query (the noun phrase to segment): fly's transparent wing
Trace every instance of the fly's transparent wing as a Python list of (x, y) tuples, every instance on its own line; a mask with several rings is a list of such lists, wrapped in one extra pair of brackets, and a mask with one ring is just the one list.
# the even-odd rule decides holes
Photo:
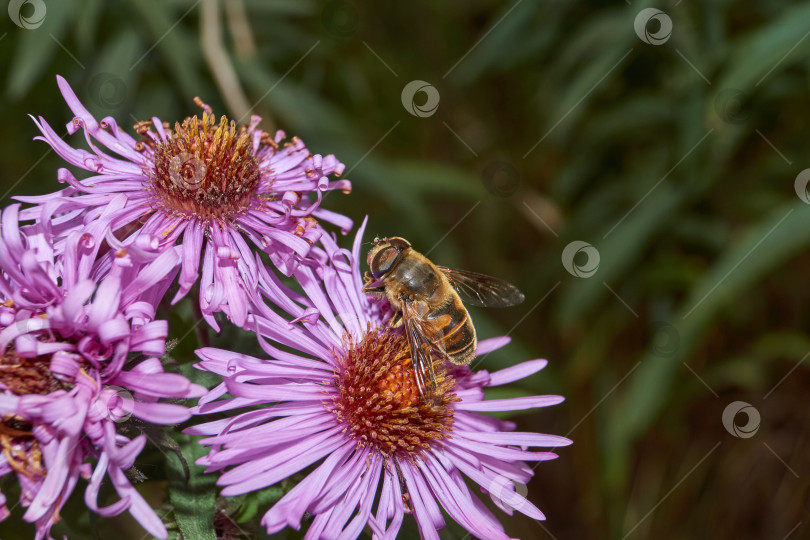
[(423, 319), (409, 303), (403, 303), (401, 309), (405, 332), (410, 350), (415, 378), (419, 392), (428, 405), (436, 405), (440, 400), (439, 389), (433, 362), (433, 352), (435, 351), (446, 357), (443, 349), (428, 339), (423, 328)]
[(525, 298), (522, 292), (514, 285), (504, 280), (483, 274), (441, 266), (437, 266), (444, 274), (464, 302), (469, 305), (484, 307), (507, 307), (521, 303)]

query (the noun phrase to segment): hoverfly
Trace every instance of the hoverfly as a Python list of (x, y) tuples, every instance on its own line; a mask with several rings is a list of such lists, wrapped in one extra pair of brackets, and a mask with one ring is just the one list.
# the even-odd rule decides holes
[(464, 304), (487, 307), (505, 307), (517, 304), (524, 300), (524, 296), (518, 288), (506, 281), (483, 274), (436, 265), (426, 257), (413, 249), (408, 241), (399, 237), (375, 238), (367, 256), (370, 271), (365, 273), (363, 292), (382, 294), (396, 311), (392, 325), (403, 325), (411, 356), (418, 390), (426, 401), (433, 404), (438, 396), (438, 388), (432, 355), (434, 351), (441, 357), (457, 365), (468, 365), (475, 356), (477, 343), (475, 328)]

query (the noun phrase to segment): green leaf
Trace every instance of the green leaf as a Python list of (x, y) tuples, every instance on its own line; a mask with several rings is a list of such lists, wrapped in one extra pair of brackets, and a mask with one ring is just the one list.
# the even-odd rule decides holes
[(627, 455), (626, 451), (633, 439), (649, 427), (667, 400), (679, 377), (677, 371), (704, 334), (710, 329), (719, 309), (734, 301), (743, 301), (746, 294), (758, 280), (806, 247), (810, 241), (810, 206), (800, 201), (784, 205), (755, 225), (726, 251), (693, 290), (681, 308), (668, 322), (678, 334), (679, 346), (672, 354), (663, 357), (650, 350), (642, 356), (641, 365), (628, 381), (628, 390), (613, 410), (606, 429), (610, 467), (611, 482), (622, 482), (625, 477), (627, 463), (623, 463), (620, 456)]
[[(57, 2), (48, 2), (47, 11), (42, 25), (34, 29), (24, 29), (13, 27), (18, 34), (14, 56), (8, 78), (8, 94), (13, 99), (18, 99), (25, 95), (34, 86), (45, 71), (55, 54), (66, 54), (61, 47), (67, 48), (65, 41), (65, 35), (73, 20), (74, 3), (68, 0)], [(52, 77), (49, 82), (56, 88), (55, 81)], [(66, 62), (75, 62), (68, 57)], [(76, 54), (72, 50), (70, 54)]]
[(272, 486), (259, 491), (251, 493), (245, 496), (234, 517), (238, 523), (243, 523), (252, 519), (259, 512), (264, 513), (277, 501), (284, 495), (284, 489), (279, 486)]
[(174, 518), (186, 540), (217, 540), (213, 523), (215, 514), (216, 496), (216, 475), (204, 474), (204, 467), (194, 464), (195, 460), (207, 454), (209, 449), (198, 444), (199, 437), (193, 437), (180, 433), (176, 439), (181, 449), (182, 457), (172, 452), (166, 452), (167, 472), (169, 479), (169, 492), (170, 500), (174, 507)]
[(600, 234), (591, 242), (600, 252), (600, 264), (597, 273), (590, 279), (579, 279), (568, 288), (560, 305), (559, 314), (560, 323), (565, 327), (571, 325), (580, 320), (583, 312), (593, 307), (598, 299), (609, 293), (604, 283), (612, 284), (631, 267), (642, 255), (649, 242), (654, 238), (654, 234), (664, 226), (683, 200), (683, 192), (663, 182), (652, 191), (644, 202), (627, 214), (627, 218), (616, 226), (615, 230), (606, 229), (607, 238)]
[(74, 27), (74, 34), (79, 50), (82, 54), (90, 54), (93, 49), (93, 45), (98, 42), (98, 32), (103, 28), (99, 22), (105, 6), (103, 0), (84, 0), (78, 7), (76, 19), (76, 23)]
[(807, 22), (810, 17), (810, 5), (804, 4), (783, 11), (782, 15), (768, 24), (761, 26), (757, 31), (741, 36), (734, 45), (724, 75), (713, 88), (718, 93), (726, 89), (732, 88), (745, 91), (759, 85), (764, 77), (775, 77), (774, 71), (789, 68), (793, 63), (806, 61), (810, 50)]
[(483, 185), (479, 179), (454, 167), (432, 162), (411, 160), (392, 163), (389, 168), (390, 173), (397, 184), (408, 186), (419, 193), (433, 193), (467, 197), (472, 199), (481, 198), (488, 195), (484, 190)]
[(76, 89), (78, 94), (90, 111), (99, 118), (109, 115), (120, 117), (127, 111), (126, 107), (132, 100), (136, 93), (135, 85), (139, 72), (127, 69), (140, 55), (140, 40), (138, 34), (129, 29), (124, 29), (111, 38), (97, 55), (93, 66), (88, 66), (88, 79), (84, 88)]
[(143, 20), (152, 36), (143, 44), (146, 48), (137, 57), (132, 59), (127, 68), (131, 71), (135, 69), (145, 70), (151, 63), (152, 57), (156, 55), (162, 58), (168, 67), (167, 71), (172, 77), (182, 96), (189, 100), (203, 92), (204, 86), (198, 74), (198, 67), (201, 61), (199, 46), (192, 35), (187, 35), (184, 24), (179, 24), (187, 17), (193, 17), (196, 4), (173, 6), (168, 3), (158, 2), (154, 0), (143, 0), (129, 4)]
[[(565, 6), (561, 5), (556, 9), (551, 11), (551, 20), (546, 19), (542, 22), (547, 25), (543, 32), (534, 31), (539, 18), (537, 14), (541, 9), (538, 3), (515, 0), (506, 3), (494, 13), (490, 21), (481, 31), (479, 42), (472, 47), (466, 42), (462, 42), (468, 49), (466, 57), (461, 57), (456, 66), (448, 72), (447, 77), (466, 85), (470, 83), (487, 72), (503, 70), (515, 64), (518, 60), (530, 55), (539, 56), (559, 35), (556, 30), (560, 20), (566, 12)], [(506, 59), (503, 54), (504, 50), (513, 51)]]

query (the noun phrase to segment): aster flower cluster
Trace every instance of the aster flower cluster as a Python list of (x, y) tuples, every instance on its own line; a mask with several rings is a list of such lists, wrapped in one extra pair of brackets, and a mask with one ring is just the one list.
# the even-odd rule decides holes
[(318, 207), (325, 192), (332, 190), (351, 191), (348, 181), (328, 179), (331, 174), (339, 176), (345, 167), (333, 156), (312, 155), (298, 137), (286, 143), (284, 131), (271, 135), (257, 128), (261, 118), (253, 116), (249, 125), (241, 126), (223, 116), (218, 122), (209, 106), (196, 99), (203, 112), (171, 126), (157, 118), (137, 123), (135, 129), (141, 140), (134, 139), (110, 117), (97, 121), (82, 104), (64, 79), (58, 76), (58, 86), (75, 117), (66, 125), (69, 134), (82, 130), (90, 150), (70, 147), (42, 117), (34, 119), (42, 137), (68, 164), (92, 173), (80, 181), (66, 168), (58, 170), (58, 179), (69, 186), (56, 193), (38, 197), (17, 197), (21, 201), (35, 204), (21, 214), (21, 219), (34, 221), (36, 229), (52, 235), (56, 252), (60, 254), (67, 236), (94, 224), (115, 234), (125, 246), (142, 243), (163, 251), (180, 246), (182, 261), (174, 303), (187, 294), (199, 280), (199, 304), (206, 321), (216, 330), (220, 330), (213, 314), (222, 310), (235, 325), (243, 326), (249, 310), (251, 293), (257, 286), (257, 266), (251, 245), (270, 260), (282, 273), (289, 275), (302, 257), (318, 258), (318, 254), (309, 252), (324, 231), (317, 220), (333, 223), (345, 231), (352, 227), (349, 219)]
[[(391, 309), (361, 294), (360, 249), (364, 225), (357, 234), (351, 254), (325, 241), (332, 265), (320, 266), (318, 278), (301, 280), (306, 295), (292, 300), (272, 277), (263, 283), (270, 297), (284, 303), (293, 320), (282, 320), (269, 309), (256, 316), (258, 334), (271, 362), (229, 351), (207, 348), (199, 351), (200, 368), (223, 376), (223, 382), (199, 401), (198, 414), (230, 413), (228, 418), (200, 424), (188, 431), (207, 436), (200, 442), (211, 447), (211, 453), (199, 461), (213, 471), (225, 470), (218, 479), (223, 495), (237, 495), (266, 487), (309, 467), (315, 468), (264, 515), (262, 523), (270, 534), (288, 526), (299, 529), (306, 514), (313, 516), (306, 538), (355, 538), (367, 527), (375, 538), (395, 538), (406, 514), (414, 514), (422, 538), (438, 538), (437, 530), (445, 525), (442, 510), (477, 538), (509, 539), (495, 516), (467, 486), (465, 476), (490, 495), (494, 503), (509, 514), (515, 509), (535, 519), (544, 519), (543, 513), (515, 489), (530, 479), (534, 471), (525, 462), (554, 459), (556, 454), (527, 448), (565, 446), (572, 442), (562, 437), (513, 431), (515, 424), (478, 413), (497, 411), (517, 411), (561, 403), (560, 396), (536, 396), (495, 400), (484, 400), (484, 389), (516, 381), (544, 368), (546, 360), (529, 361), (494, 373), (457, 367), (443, 374), (440, 403), (426, 403), (418, 393), (409, 351), (402, 329), (390, 326)], [(505, 346), (509, 338), (496, 338), (479, 343), (479, 355)], [(284, 352), (261, 336), (284, 345), (295, 344), (298, 354)]]
[[(307, 526), (306, 538), (396, 537), (407, 515), (412, 515), (423, 538), (437, 538), (447, 516), (479, 538), (509, 538), (494, 512), (480, 497), (481, 492), (508, 515), (516, 510), (538, 520), (545, 516), (516, 489), (534, 475), (533, 463), (555, 458), (550, 450), (571, 443), (567, 438), (515, 430), (515, 424), (486, 414), (550, 406), (563, 400), (557, 395), (485, 400), (484, 389), (510, 383), (543, 369), (546, 360), (532, 360), (494, 373), (436, 362), (439, 400), (424, 400), (419, 392), (408, 342), (387, 301), (362, 293), (361, 246), (366, 222), (357, 230), (351, 250), (340, 248), (331, 227), (348, 234), (353, 221), (320, 206), (328, 191), (350, 192), (351, 184), (340, 176), (345, 166), (334, 157), (312, 154), (299, 138), (264, 132), (256, 115), (245, 126), (220, 116), (198, 98), (199, 114), (171, 124), (155, 118), (135, 124), (131, 135), (111, 118), (95, 119), (61, 76), (57, 83), (74, 117), (67, 125), (68, 134), (84, 134), (84, 147), (71, 147), (43, 117), (33, 118), (43, 140), (73, 168), (60, 168), (55, 176), (67, 187), (45, 196), (23, 197), (0, 213), (0, 478), (16, 478), (25, 520), (36, 524), (37, 538), (47, 538), (69, 496), (82, 484), (87, 508), (106, 517), (128, 511), (152, 536), (167, 538), (166, 526), (132, 484), (130, 472), (147, 439), (124, 427), (132, 416), (147, 424), (172, 426), (196, 417), (185, 433), (194, 434), (209, 452), (197, 462), (217, 477), (223, 498), (258, 491), (295, 477), (301, 479), (265, 512), (261, 522), (268, 533)], [(202, 321), (219, 333), (222, 324), (231, 324), (254, 336), (265, 355), (261, 358), (212, 347), (198, 349), (196, 369), (216, 375), (218, 383), (209, 390), (164, 367), (168, 323), (157, 315), (189, 295)], [(478, 343), (479, 356), (507, 344), (508, 338), (494, 338)], [(103, 484), (111, 485), (119, 498), (110, 504), (98, 501)], [(0, 522), (10, 515), (9, 501), (0, 493)], [(182, 400), (200, 398), (193, 408)]]
[[(109, 516), (128, 510), (153, 536), (166, 537), (165, 526), (125, 475), (144, 446), (146, 435), (130, 438), (115, 428), (131, 416), (154, 424), (177, 424), (192, 416), (188, 407), (160, 400), (198, 397), (206, 391), (179, 374), (165, 373), (158, 357), (165, 353), (168, 324), (155, 318), (155, 305), (141, 299), (146, 291), (156, 287), (173, 265), (166, 257), (145, 257), (137, 253), (120, 253), (104, 279), (91, 278), (87, 259), (99, 239), (90, 232), (71, 234), (66, 240), (62, 258), (55, 258), (47, 243), (41, 245), (18, 229), (18, 204), (3, 209), (0, 236), (0, 362), (0, 476), (15, 474), (21, 487), (20, 505), (27, 507), (23, 519), (37, 524), (37, 538), (48, 536), (51, 526), (60, 519), (59, 512), (82, 476), (87, 482), (84, 499), (91, 510)], [(108, 478), (121, 499), (103, 508), (98, 501), (100, 486)], [(4, 496), (0, 494), (0, 519), (10, 515)], [(127, 360), (134, 353), (143, 360), (130, 365)], [(145, 269), (133, 277), (132, 269), (141, 263)]]

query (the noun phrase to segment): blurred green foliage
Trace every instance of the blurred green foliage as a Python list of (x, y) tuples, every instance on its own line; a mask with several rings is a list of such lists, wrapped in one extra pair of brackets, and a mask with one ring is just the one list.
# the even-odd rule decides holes
[[(550, 518), (542, 525), (521, 516), (503, 517), (507, 533), (527, 538), (807, 538), (808, 460), (807, 351), (810, 208), (794, 191), (794, 180), (805, 167), (810, 116), (810, 4), (797, 2), (694, 2), (548, 1), (403, 3), (230, 0), (225, 2), (48, 0), (46, 18), (40, 28), (25, 30), (4, 19), (0, 41), (0, 71), (3, 75), (0, 142), (3, 197), (54, 191), (60, 159), (42, 143), (30, 141), (37, 131), (24, 114), (42, 115), (56, 127), (72, 118), (56, 89), (55, 73), (65, 76), (92, 113), (116, 117), (123, 127), (154, 116), (173, 121), (195, 113), (194, 95), (235, 118), (244, 117), (244, 103), (271, 125), (301, 137), (314, 152), (336, 154), (347, 166), (354, 193), (327, 197), (324, 206), (357, 219), (370, 215), (368, 235), (402, 235), (436, 261), (505, 277), (526, 291), (526, 304), (510, 310), (472, 312), (481, 337), (510, 333), (515, 342), (479, 365), (493, 370), (535, 356), (549, 357), (550, 366), (514, 391), (559, 393), (568, 397), (565, 405), (515, 418), (520, 428), (567, 435), (576, 441), (557, 461), (540, 466), (528, 494)], [(749, 440), (731, 436), (720, 423), (724, 407), (736, 399), (752, 403), (763, 416), (759, 432)], [(176, 457), (147, 454), (139, 465), (154, 482), (144, 485), (168, 514), (174, 502), (161, 499), (161, 482), (178, 482)], [(601, 256), (597, 272), (590, 278), (573, 277), (560, 263), (564, 247), (576, 239), (592, 244)], [(423, 80), (437, 88), (441, 101), (434, 115), (417, 118), (403, 107), (401, 91), (411, 80)], [(661, 45), (646, 44), (633, 30), (636, 17), (645, 7), (661, 8), (672, 21), (672, 35)], [(81, 500), (66, 507), (66, 530), (70, 537), (109, 532), (111, 525), (80, 512)], [(186, 370), (196, 344), (192, 335), (174, 353)], [(172, 314), (178, 339), (187, 332), (191, 314)], [(229, 511), (249, 521), (257, 511), (255, 500)], [(0, 529), (3, 539), (19, 528), (19, 509)], [(139, 529), (126, 517), (114, 522), (135, 539)], [(225, 55), (211, 52), (219, 34)], [(262, 494), (264, 507), (280, 494)], [(235, 535), (250, 523), (224, 529)], [(464, 537), (451, 526), (447, 538)], [(212, 4), (214, 17), (201, 15)], [(159, 464), (174, 463), (166, 474)], [(236, 91), (225, 80), (232, 73)]]

